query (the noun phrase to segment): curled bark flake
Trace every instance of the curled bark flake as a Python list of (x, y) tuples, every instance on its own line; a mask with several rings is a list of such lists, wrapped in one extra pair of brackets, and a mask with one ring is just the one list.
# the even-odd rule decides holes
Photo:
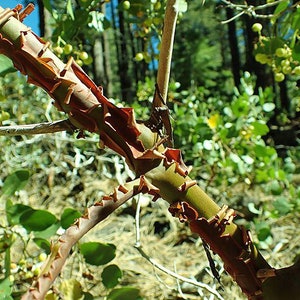
[(140, 182), (138, 187), (137, 188), (137, 192), (140, 193), (146, 194), (146, 193), (153, 196), (152, 202), (153, 201), (157, 201), (156, 200), (161, 197), (159, 193), (160, 191), (157, 187), (150, 183), (145, 177), (146, 176), (140, 176)]
[(189, 188), (197, 184), (197, 181), (195, 180), (188, 180), (190, 181), (185, 181), (183, 184), (178, 187), (178, 191), (182, 192), (186, 192)]
[(217, 228), (219, 228), (219, 230), (224, 231), (226, 225), (229, 225), (233, 220), (235, 216), (235, 211), (227, 206), (228, 205), (224, 205), (221, 209), (217, 214), (217, 215), (210, 219), (209, 222), (215, 226)]
[(173, 216), (178, 218), (180, 222), (185, 222), (194, 220), (198, 219), (198, 212), (193, 208), (186, 202), (182, 201), (178, 201), (180, 202), (176, 202), (170, 205), (169, 210), (169, 211), (172, 215)]
[(257, 277), (261, 279), (263, 281), (264, 281), (268, 278), (277, 276), (276, 275), (276, 269), (272, 268), (274, 269), (261, 269), (257, 271)]
[(167, 148), (163, 153), (165, 156), (164, 163), (166, 168), (174, 163), (176, 163), (175, 171), (182, 176), (185, 177), (188, 175), (191, 170), (191, 169), (187, 167), (184, 163), (182, 158), (181, 151), (178, 149), (173, 149)]
[[(210, 245), (212, 251), (220, 256), (223, 260), (225, 269), (239, 285), (245, 294), (251, 299), (260, 299), (262, 286), (262, 282), (256, 275), (257, 272), (254, 258), (256, 254), (254, 253), (251, 238), (245, 230), (244, 228), (244, 233), (242, 233), (243, 243), (239, 242), (234, 235), (230, 235), (226, 233), (226, 228), (231, 222), (234, 216), (234, 211), (229, 209), (225, 205), (217, 215), (208, 220), (204, 218), (199, 218), (196, 220), (190, 222), (190, 227), (192, 231), (198, 234), (206, 243)], [(244, 274), (249, 274), (249, 276), (245, 276)]]
[[(24, 22), (23, 21), (28, 15), (34, 11), (34, 5), (31, 3), (29, 3), (25, 8), (24, 10), (18, 13), (17, 18), (20, 22)], [(15, 9), (17, 9), (19, 12), (22, 9), (22, 5), (18, 4), (20, 5), (17, 5)], [(18, 10), (19, 8), (20, 10)]]

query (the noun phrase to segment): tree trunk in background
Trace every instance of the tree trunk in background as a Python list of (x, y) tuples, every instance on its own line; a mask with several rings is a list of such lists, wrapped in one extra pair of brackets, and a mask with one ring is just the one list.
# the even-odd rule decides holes
[[(128, 22), (127, 24), (127, 29), (130, 40), (131, 54), (131, 58), (135, 57), (136, 53), (140, 52), (139, 51), (138, 48), (138, 44), (139, 38), (134, 39), (133, 33), (132, 32), (130, 28), (130, 24)], [(142, 68), (140, 68), (142, 65), (142, 63), (134, 60), (133, 63), (133, 74), (135, 78), (135, 84), (137, 88), (138, 82), (139, 80), (143, 80), (145, 77), (144, 75), (141, 79), (140, 74), (140, 72)]]
[(93, 67), (94, 79), (97, 85), (103, 86), (106, 90), (107, 82), (105, 74), (104, 59), (105, 61), (102, 40), (102, 39), (99, 33), (95, 38), (92, 51), (93, 53)]
[(103, 42), (104, 58), (105, 56), (104, 62), (104, 66), (106, 81), (106, 94), (108, 97), (112, 97), (113, 91), (113, 83), (112, 79), (113, 77), (113, 73), (111, 64), (110, 45), (109, 41), (108, 32), (104, 31), (103, 34)]
[[(100, 34), (99, 32), (95, 38), (92, 50), (93, 58), (93, 67), (94, 81), (99, 85), (103, 86), (105, 93), (108, 97), (112, 97), (112, 72), (110, 62), (111, 57), (110, 56), (109, 43), (108, 36), (109, 32), (105, 30)], [(101, 7), (101, 10), (104, 15), (106, 14), (106, 6), (104, 3)]]
[(52, 31), (52, 29), (50, 23), (52, 17), (50, 13), (45, 7), (42, 0), (37, 0), (38, 5), (39, 9), (39, 19), (40, 35), (46, 39), (48, 40), (51, 39)]
[(266, 66), (259, 63), (255, 60), (253, 53), (254, 49), (254, 45), (257, 38), (257, 33), (252, 32), (252, 26), (256, 21), (248, 16), (245, 16), (245, 32), (246, 54), (245, 52), (246, 57), (245, 70), (256, 75), (256, 80), (255, 93), (259, 93), (258, 92), (259, 87), (265, 88), (273, 85), (273, 76), (271, 70), (267, 70)]
[[(233, 75), (235, 85), (237, 88), (240, 84), (240, 74), (241, 70), (240, 55), (238, 46), (238, 42), (236, 32), (236, 25), (235, 20), (233, 21), (228, 23), (228, 37), (231, 56), (231, 67)], [(232, 9), (228, 8), (226, 10), (226, 15), (227, 19), (231, 19), (234, 15)]]
[(93, 48), (92, 50), (93, 54), (93, 68), (94, 80), (97, 85), (101, 85), (105, 91), (105, 93), (108, 97), (112, 97), (112, 78), (110, 60), (109, 50), (109, 46), (107, 38), (107, 33), (103, 32), (101, 36), (99, 35), (95, 38)]
[[(119, 59), (118, 57), (119, 63), (119, 72), (121, 88), (122, 100), (127, 102), (128, 104), (132, 98), (131, 91), (131, 80), (129, 74), (129, 66), (128, 62), (129, 60), (127, 47), (126, 34), (124, 15), (122, 10), (118, 10), (119, 23), (119, 27), (118, 27), (120, 35), (119, 36), (120, 46)], [(121, 4), (122, 0), (118, 0), (119, 4)]]

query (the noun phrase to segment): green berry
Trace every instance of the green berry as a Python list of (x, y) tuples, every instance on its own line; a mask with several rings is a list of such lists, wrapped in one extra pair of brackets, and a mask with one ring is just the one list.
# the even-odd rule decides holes
[(137, 61), (141, 61), (145, 58), (144, 57), (143, 53), (140, 52), (135, 55), (135, 60)]
[(275, 73), (275, 81), (277, 82), (281, 82), (285, 79), (285, 75), (284, 74), (279, 72), (280, 73)]
[(290, 66), (290, 61), (287, 59), (285, 59), (281, 61), (281, 65), (282, 67), (286, 66)]
[(64, 54), (68, 55), (69, 54), (72, 52), (73, 48), (74, 47), (70, 44), (66, 44), (64, 47)]
[(275, 55), (279, 57), (286, 57), (288, 53), (286, 49), (284, 48), (277, 48), (275, 52)]
[(38, 259), (40, 262), (44, 262), (47, 258), (47, 254), (43, 252), (39, 254)]
[(254, 23), (252, 26), (252, 31), (255, 32), (261, 32), (262, 28), (263, 28), (262, 25), (263, 24), (258, 23)]
[(131, 5), (129, 1), (124, 1), (122, 4), (123, 9), (125, 10), (129, 10)]
[(59, 55), (63, 54), (64, 50), (62, 47), (58, 46), (53, 49), (55, 53), (57, 53)]
[(298, 67), (295, 67), (293, 71), (295, 74), (295, 75), (299, 76), (300, 74), (300, 66), (296, 66)]
[(292, 68), (289, 66), (283, 66), (282, 68), (282, 72), (285, 74), (290, 74), (292, 72)]
[(79, 53), (79, 58), (84, 61), (85, 60), (87, 60), (89, 56), (87, 52), (83, 51)]
[(41, 271), (40, 268), (35, 268), (33, 271), (33, 275), (36, 276), (40, 275)]
[(266, 64), (268, 61), (269, 60), (267, 55), (262, 53), (257, 53), (255, 56), (255, 60), (258, 62), (262, 64)]
[(79, 66), (82, 66), (83, 65), (83, 61), (81, 59), (77, 59), (76, 62)]
[(93, 60), (94, 59), (90, 56), (88, 56), (88, 58), (84, 60), (83, 59), (83, 63), (86, 65), (88, 65), (92, 64)]

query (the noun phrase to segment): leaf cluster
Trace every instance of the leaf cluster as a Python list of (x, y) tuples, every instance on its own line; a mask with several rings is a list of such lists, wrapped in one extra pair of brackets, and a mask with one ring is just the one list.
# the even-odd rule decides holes
[[(30, 206), (19, 203), (14, 204), (10, 199), (15, 193), (23, 189), (28, 182), (30, 175), (28, 170), (18, 170), (11, 174), (5, 179), (2, 190), (2, 200), (6, 200), (6, 207), (5, 212), (6, 220), (6, 224), (2, 224), (2, 232), (0, 236), (0, 255), (4, 257), (5, 267), (5, 278), (0, 280), (0, 287), (2, 291), (7, 299), (17, 299), (18, 295), (23, 293), (26, 288), (26, 281), (30, 280), (39, 275), (42, 269), (42, 264), (46, 258), (45, 254), (49, 255), (51, 252), (51, 245), (48, 238), (56, 236), (57, 232), (69, 228), (81, 214), (78, 210), (71, 208), (65, 208), (60, 217), (56, 216), (49, 211), (44, 209), (35, 209)], [(117, 287), (123, 275), (122, 270), (115, 264), (110, 264), (116, 255), (116, 249), (115, 245), (98, 242), (82, 242), (75, 248), (77, 255), (82, 256), (87, 265), (102, 266), (101, 281), (107, 294), (107, 299), (140, 299), (138, 288), (127, 286)], [(88, 291), (85, 291), (80, 281), (74, 278), (63, 280), (59, 286), (59, 292), (63, 294), (66, 299), (94, 299), (92, 294)], [(20, 253), (18, 259), (11, 262), (13, 253), (16, 247)], [(58, 299), (57, 293), (53, 291), (46, 297), (55, 297), (52, 299)], [(86, 273), (86, 277), (93, 279), (93, 275)], [(32, 254), (33, 245), (35, 244), (35, 250)], [(86, 266), (87, 271), (90, 268)]]

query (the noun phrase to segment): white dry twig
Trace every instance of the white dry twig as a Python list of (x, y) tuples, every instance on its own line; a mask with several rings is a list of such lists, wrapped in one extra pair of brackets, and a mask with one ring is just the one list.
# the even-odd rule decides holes
[(9, 126), (0, 126), (0, 136), (6, 136), (27, 135), (43, 134), (50, 133), (59, 132), (68, 130), (70, 131), (74, 131), (74, 127), (73, 126), (70, 122), (69, 120), (60, 120), (58, 121), (51, 122), (32, 124), (21, 125)]
[(170, 270), (165, 267), (157, 262), (151, 257), (145, 253), (141, 244), (140, 235), (140, 211), (141, 207), (140, 202), (138, 199), (135, 217), (135, 221), (136, 239), (135, 247), (141, 255), (143, 257), (151, 264), (156, 268), (168, 275), (171, 276), (176, 279), (193, 285), (206, 290), (210, 293), (217, 297), (217, 299), (224, 300), (224, 299), (216, 290), (212, 288), (208, 285), (204, 283), (196, 281), (192, 279), (182, 276), (177, 273)]
[(245, 14), (246, 14), (255, 18), (265, 18), (263, 19), (275, 17), (274, 16), (274, 14), (269, 14), (265, 15), (261, 14), (257, 14), (256, 11), (264, 9), (270, 7), (275, 6), (281, 2), (285, 1), (286, 0), (282, 0), (274, 1), (274, 2), (256, 6), (244, 4), (235, 4), (231, 2), (226, 0), (222, 0), (222, 4), (223, 3), (228, 7), (240, 12), (231, 18), (227, 20), (221, 22), (222, 24), (226, 24), (233, 21), (234, 20)]

